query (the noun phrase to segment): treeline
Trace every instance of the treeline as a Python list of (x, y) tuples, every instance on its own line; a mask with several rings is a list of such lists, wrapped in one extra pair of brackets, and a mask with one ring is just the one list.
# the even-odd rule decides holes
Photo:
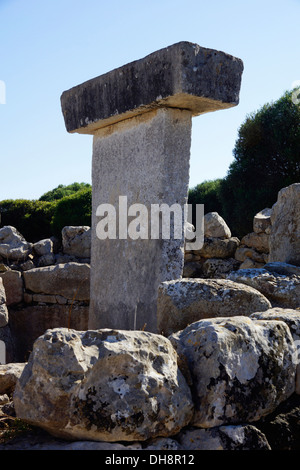
[[(296, 182), (300, 182), (300, 106), (296, 91), (287, 92), (276, 102), (266, 104), (258, 111), (248, 116), (238, 130), (238, 137), (233, 150), (234, 159), (224, 179), (203, 182), (190, 190), (188, 200), (190, 204), (204, 204), (205, 213), (214, 211), (219, 213), (226, 221), (234, 236), (240, 237), (252, 231), (252, 223), (255, 213), (267, 207), (271, 207), (276, 202), (278, 191), (282, 188)], [(84, 183), (74, 183), (67, 186), (61, 185), (43, 195), (37, 200), (6, 200), (0, 202), (1, 226), (14, 225), (28, 241), (34, 242), (52, 235), (60, 236), (62, 228), (67, 225), (91, 225), (91, 185)]]
[(238, 137), (233, 152), (234, 159), (228, 170), (225, 178), (201, 183), (189, 191), (189, 203), (194, 204), (204, 204), (205, 213), (213, 211), (218, 212), (227, 222), (234, 236), (240, 237), (252, 231), (253, 216), (259, 211), (267, 207), (271, 208), (277, 199), (278, 191), (284, 187), (300, 181), (300, 110), (299, 89), (296, 91), (286, 92), (281, 98), (274, 102), (266, 104), (256, 112), (246, 117), (238, 132)]
[(23, 199), (11, 200), (5, 200), (0, 202), (1, 226), (10, 225), (16, 227), (23, 236), (29, 241), (33, 243), (44, 238), (48, 238), (52, 235), (60, 237), (62, 228), (67, 225), (91, 225), (91, 206), (92, 202), (91, 185), (84, 183), (75, 183), (66, 186), (61, 185), (43, 195), (37, 200), (27, 200)]

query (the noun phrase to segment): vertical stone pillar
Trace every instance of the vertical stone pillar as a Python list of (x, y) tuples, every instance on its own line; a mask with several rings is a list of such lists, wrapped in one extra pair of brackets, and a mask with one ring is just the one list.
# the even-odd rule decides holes
[[(69, 132), (89, 133), (94, 135), (92, 173), (93, 202), (92, 209), (91, 287), (89, 328), (145, 329), (157, 333), (156, 307), (158, 286), (163, 281), (180, 278), (182, 274), (184, 254), (184, 233), (180, 238), (152, 239), (150, 223), (145, 238), (132, 239), (128, 235), (129, 225), (133, 215), (128, 208), (135, 204), (142, 204), (147, 210), (149, 217), (152, 204), (178, 204), (182, 207), (187, 203), (192, 116), (237, 105), (243, 65), (241, 61), (225, 53), (203, 48), (191, 43), (182, 42), (156, 52), (144, 58), (89, 81), (63, 93), (61, 100), (66, 127)], [(97, 229), (100, 220), (98, 208), (104, 204), (110, 204), (115, 208), (116, 238), (100, 239)]]

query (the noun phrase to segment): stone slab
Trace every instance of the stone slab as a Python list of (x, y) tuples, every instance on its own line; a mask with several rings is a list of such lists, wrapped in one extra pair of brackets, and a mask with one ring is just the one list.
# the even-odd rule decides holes
[(189, 110), (193, 116), (221, 109), (225, 109), (237, 105), (239, 101), (239, 94), (243, 64), (241, 60), (223, 52), (201, 47), (196, 44), (183, 41), (150, 54), (144, 58), (115, 69), (63, 92), (61, 99), (61, 105), (67, 131), (93, 135), (97, 129), (148, 111), (154, 108), (171, 107)]

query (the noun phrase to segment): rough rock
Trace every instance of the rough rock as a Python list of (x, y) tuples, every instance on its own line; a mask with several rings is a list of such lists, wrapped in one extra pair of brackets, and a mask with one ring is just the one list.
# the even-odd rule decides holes
[(270, 233), (271, 225), (271, 215), (272, 209), (268, 208), (266, 208), (256, 214), (253, 219), (253, 231), (257, 233), (263, 233), (261, 232)]
[(294, 342), (288, 327), (283, 321), (255, 320), (241, 316), (237, 317), (201, 320), (192, 324), (183, 330), (174, 334), (169, 337), (183, 363), (186, 362), (190, 372), (192, 383), (192, 390), (195, 406), (195, 412), (191, 424), (197, 427), (209, 428), (226, 424), (237, 424), (254, 422), (272, 412), (278, 405), (289, 397), (295, 390), (295, 381), (296, 367), (292, 359), (295, 352)]
[(250, 318), (254, 318), (258, 320), (279, 320), (285, 322), (289, 328), (294, 341), (296, 347), (296, 351), (293, 357), (293, 362), (297, 365), (296, 374), (296, 386), (295, 390), (297, 394), (300, 394), (300, 310), (289, 309), (279, 308), (273, 308), (263, 312), (258, 312), (251, 314)]
[(238, 261), (243, 262), (248, 258), (257, 263), (264, 263), (264, 258), (262, 253), (259, 253), (254, 249), (250, 247), (242, 246), (240, 245), (235, 252), (235, 259)]
[(145, 440), (156, 437), (168, 437), (176, 433), (190, 422), (193, 412), (193, 405), (190, 390), (177, 365), (177, 355), (168, 338), (142, 331), (100, 330), (90, 330), (82, 332), (60, 328), (48, 331), (36, 341), (26, 366), (15, 388), (14, 403), (17, 417), (44, 429), (57, 437), (78, 440), (126, 441)]
[(253, 248), (260, 253), (269, 253), (269, 235), (265, 233), (261, 233), (251, 232), (243, 237), (241, 240), (241, 245), (245, 245), (248, 247)]
[(14, 390), (17, 381), (20, 377), (25, 367), (25, 363), (8, 363), (10, 364), (0, 365), (0, 394), (7, 394), (7, 393), (11, 394)]
[(0, 276), (0, 328), (6, 326), (8, 322), (8, 312), (6, 304), (6, 295), (2, 279)]
[(203, 277), (210, 278), (214, 278), (225, 279), (230, 272), (236, 270), (240, 267), (240, 263), (233, 258), (225, 259), (212, 258), (205, 260), (202, 266)]
[(194, 428), (190, 429), (188, 428), (180, 432), (177, 438), (181, 445), (186, 450), (212, 450), (210, 451), (221, 450), (272, 450), (264, 434), (253, 425), (228, 425), (205, 429)]
[(62, 230), (62, 238), (63, 252), (66, 254), (78, 257), (79, 258), (89, 258), (91, 249), (91, 230), (89, 226), (65, 226)]
[(51, 238), (47, 238), (39, 241), (33, 244), (33, 249), (35, 253), (39, 256), (47, 255), (51, 253), (53, 253), (53, 242)]
[(253, 269), (240, 269), (234, 272), (232, 272), (228, 275), (227, 279), (250, 286), (262, 293), (265, 297), (269, 299), (273, 306), (278, 306), (290, 308), (296, 308), (300, 307), (300, 277), (295, 275), (285, 276), (274, 272), (272, 273), (263, 268), (255, 268)]
[(277, 201), (272, 207), (271, 220), (272, 225), (271, 230), (269, 243), (270, 249), (269, 262), (283, 262), (300, 266), (300, 183), (295, 183), (279, 191)]
[(7, 326), (1, 327), (0, 328), (0, 341), (4, 342), (5, 348), (5, 358), (4, 362), (2, 359), (2, 362), (9, 363), (15, 362), (17, 361), (15, 353), (14, 343), (14, 339), (9, 324), (5, 325)]
[(271, 303), (258, 291), (250, 287), (241, 286), (241, 284), (224, 279), (191, 279), (185, 278), (180, 280), (167, 281), (161, 284), (159, 288), (157, 309), (158, 325), (158, 331), (167, 336), (174, 332), (183, 329), (189, 324), (204, 318), (231, 316), (242, 315), (247, 316), (256, 311), (264, 311), (271, 307)]
[(90, 294), (89, 290), (90, 282), (90, 266), (86, 263), (81, 263), (69, 262), (71, 263), (60, 264), (53, 266), (49, 266), (32, 269), (23, 273), (24, 280), (26, 289), (34, 293), (52, 294), (61, 295), (69, 299), (84, 300), (89, 300)]
[(206, 237), (229, 238), (231, 238), (231, 232), (228, 226), (223, 218), (216, 212), (211, 212), (204, 215), (204, 236)]
[(237, 237), (233, 237), (226, 239), (217, 238), (211, 237), (204, 237), (203, 247), (199, 250), (197, 252), (201, 257), (206, 258), (230, 258), (234, 257), (235, 252), (240, 242)]
[(269, 262), (271, 263), (267, 263), (264, 265), (264, 269), (265, 269), (271, 273), (275, 273), (280, 274), (286, 276), (296, 275), (300, 277), (300, 267), (285, 263), (279, 262)]
[(32, 249), (32, 244), (27, 242), (24, 237), (20, 234), (16, 228), (11, 226), (5, 226), (0, 229), (0, 256), (1, 256), (9, 260), (21, 260), (26, 258)]
[(14, 305), (12, 304), (17, 304), (23, 301), (23, 282), (21, 272), (14, 270), (10, 270), (3, 273), (0, 273), (0, 277), (3, 283), (6, 295), (6, 302), (7, 306)]

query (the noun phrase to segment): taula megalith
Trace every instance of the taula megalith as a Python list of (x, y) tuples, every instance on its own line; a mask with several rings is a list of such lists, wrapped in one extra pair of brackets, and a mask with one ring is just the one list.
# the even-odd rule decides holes
[(204, 48), (190, 42), (180, 42), (63, 92), (61, 98), (62, 110), (67, 131), (93, 135), (92, 184), (92, 222), (91, 283), (89, 328), (144, 329), (158, 333), (156, 316), (158, 287), (161, 282), (181, 278), (184, 259), (184, 229), (175, 236), (175, 228), (168, 237), (153, 235), (152, 219), (145, 224), (145, 217), (150, 213), (162, 216), (162, 207), (169, 208), (169, 226), (171, 222), (170, 214), (176, 215), (172, 208), (187, 205), (192, 116), (232, 107), (238, 105), (243, 64), (241, 60), (222, 52)]

